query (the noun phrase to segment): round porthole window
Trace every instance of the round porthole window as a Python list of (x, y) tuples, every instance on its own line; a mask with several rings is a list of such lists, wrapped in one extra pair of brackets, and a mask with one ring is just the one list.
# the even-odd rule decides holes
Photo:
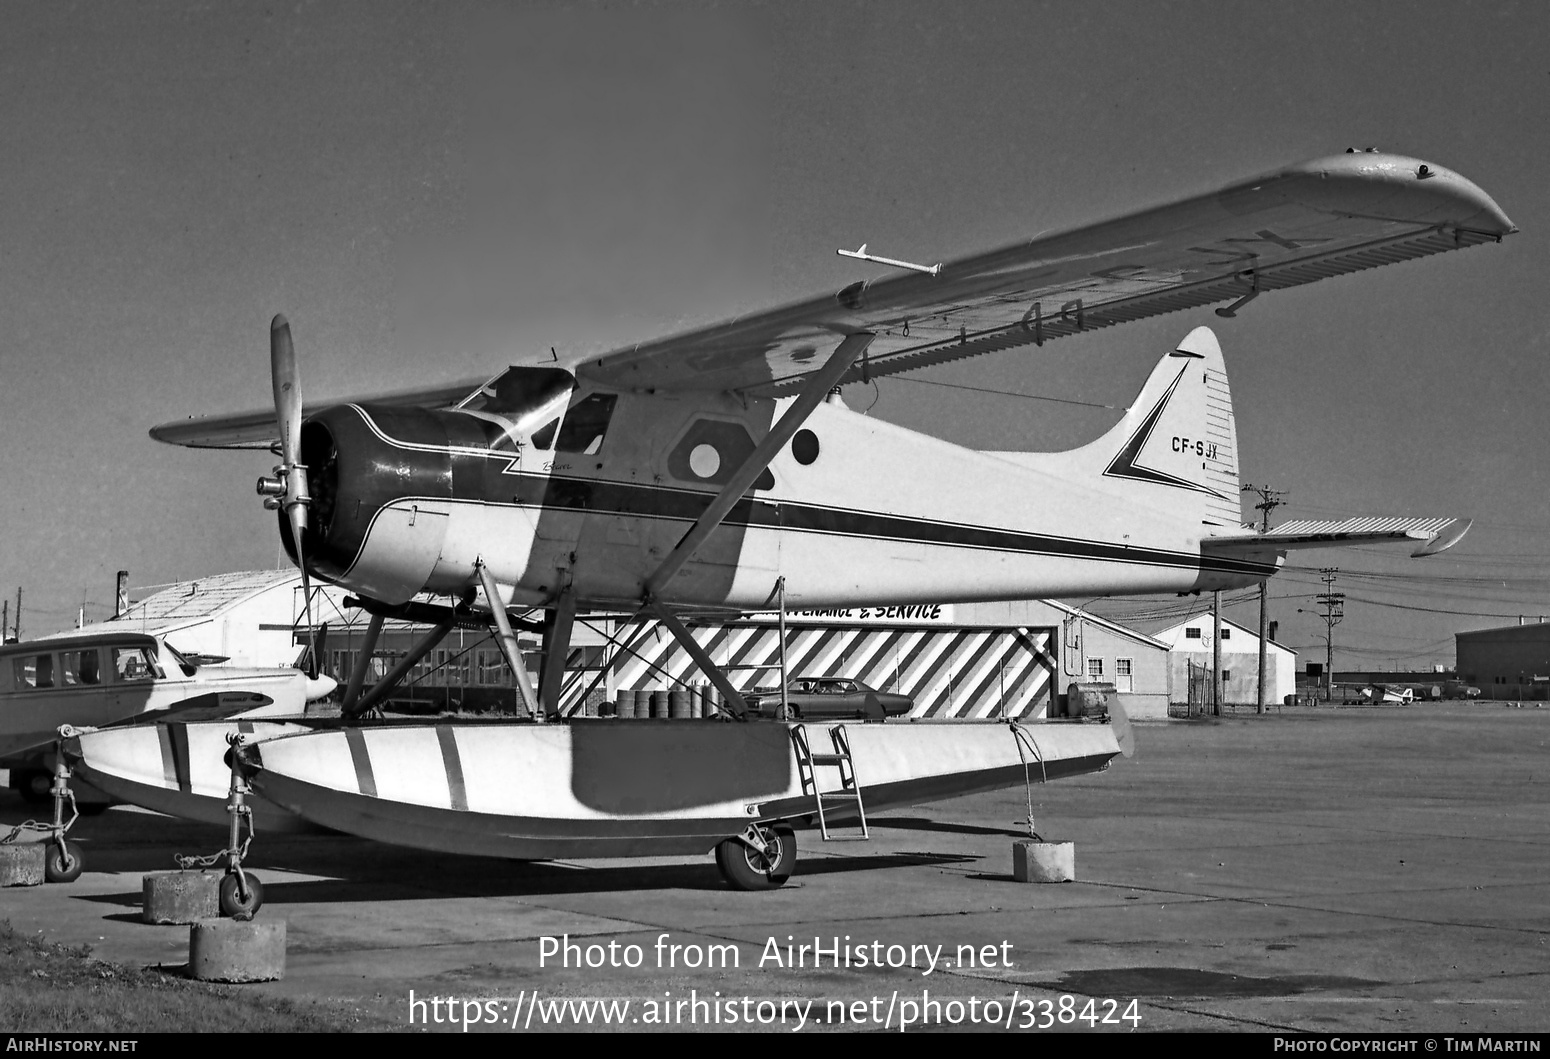
[(699, 477), (708, 479), (715, 475), (721, 466), (721, 458), (719, 453), (712, 445), (703, 443), (694, 447), (689, 454), (689, 466), (692, 472)]
[(796, 433), (791, 443), (793, 456), (801, 465), (810, 465), (817, 459), (820, 449), (819, 441), (815, 433), (810, 430), (804, 429)]

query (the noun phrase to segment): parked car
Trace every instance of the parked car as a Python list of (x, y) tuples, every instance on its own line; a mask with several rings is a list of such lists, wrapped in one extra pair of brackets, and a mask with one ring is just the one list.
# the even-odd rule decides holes
[[(857, 719), (876, 720), (907, 714), (913, 707), (913, 700), (909, 696), (879, 691), (856, 679), (835, 676), (793, 678), (787, 682), (786, 697), (793, 719)], [(745, 697), (749, 711), (761, 717), (777, 718), (781, 705), (780, 688), (759, 688)]]
[(10, 785), (31, 800), (47, 801), (52, 784), (53, 750), (60, 724), (88, 727), (150, 722), (160, 719), (265, 718), (303, 714), (306, 703), (328, 695), (336, 685), (328, 676), (313, 678), (294, 668), (255, 668), (206, 663), (203, 656), (183, 656), (161, 637), (108, 625), (95, 629), (0, 646), (0, 768), (8, 769)]

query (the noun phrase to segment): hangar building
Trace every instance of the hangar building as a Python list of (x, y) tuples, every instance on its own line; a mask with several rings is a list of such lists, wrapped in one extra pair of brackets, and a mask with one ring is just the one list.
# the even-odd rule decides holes
[[(98, 629), (129, 630), (164, 636), (181, 652), (229, 658), (233, 664), (253, 667), (290, 666), (298, 655), (296, 630), (304, 624), (300, 572), (268, 570), (228, 573), (156, 587), (157, 591), (132, 604), (118, 617), (84, 627), (85, 632)], [(345, 592), (328, 587), (318, 594), (318, 622), (341, 623), (345, 617), (341, 607)], [(73, 637), (84, 630), (73, 629), (56, 635)]]
[[(1169, 647), (1171, 677), (1175, 701), (1208, 702), (1213, 651), (1213, 619), (1208, 611), (1154, 632), (1154, 636)], [(1256, 704), (1258, 700), (1259, 640), (1257, 632), (1223, 617), (1221, 624), (1222, 703), (1227, 704)], [(1267, 666), (1266, 701), (1278, 705), (1296, 692), (1296, 652), (1270, 639), (1267, 643)]]
[[(1075, 682), (1102, 681), (1114, 684), (1132, 717), (1166, 717), (1171, 690), (1167, 643), (1057, 601), (1036, 601), (788, 612), (786, 650), (789, 676), (839, 676), (860, 679), (879, 690), (901, 692), (915, 698), (915, 717), (1044, 717)], [(163, 635), (182, 651), (230, 657), (238, 665), (290, 665), (306, 640), (299, 572), (250, 571), (179, 582), (138, 601), (115, 622)], [(619, 690), (704, 682), (685, 652), (654, 620), (633, 622), (614, 617), (577, 617), (561, 708), (613, 699)], [(417, 665), (392, 700), (404, 706), (482, 709), (514, 702), (513, 678), (498, 648), (481, 629), (456, 629)], [(721, 623), (687, 623), (692, 632), (742, 690), (779, 685), (778, 616), (770, 612)], [(347, 679), (366, 626), (367, 614), (344, 606), (345, 591), (320, 585), (314, 600), (315, 622), (328, 624), (322, 668), (342, 682)], [(388, 621), (374, 651), (373, 676), (384, 674), (424, 633), (419, 627)], [(538, 669), (538, 638), (523, 634), (519, 640), (531, 670)]]
[(1466, 684), (1480, 687), (1483, 697), (1497, 699), (1543, 699), (1550, 695), (1550, 624), (1541, 620), (1537, 622), (1456, 633), (1456, 669), (1458, 678)]

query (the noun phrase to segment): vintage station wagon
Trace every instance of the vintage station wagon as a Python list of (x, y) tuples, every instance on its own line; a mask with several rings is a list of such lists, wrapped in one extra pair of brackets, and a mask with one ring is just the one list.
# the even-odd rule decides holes
[(302, 715), (307, 701), (327, 695), (335, 685), (329, 677), (313, 679), (293, 668), (260, 669), (213, 664), (185, 657), (158, 636), (138, 632), (98, 631), (0, 646), (0, 766), (10, 770), (10, 785), (29, 797), (45, 796), (50, 784), (50, 756), (60, 726), (95, 727), (167, 716), (190, 720), (239, 716), (247, 718)]

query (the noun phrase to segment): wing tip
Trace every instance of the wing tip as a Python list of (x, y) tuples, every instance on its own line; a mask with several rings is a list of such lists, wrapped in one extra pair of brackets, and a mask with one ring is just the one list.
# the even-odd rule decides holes
[(1455, 518), (1436, 532), (1419, 548), (1410, 554), (1412, 558), (1423, 558), (1438, 554), (1449, 549), (1463, 538), (1472, 526), (1473, 520), (1465, 518)]

